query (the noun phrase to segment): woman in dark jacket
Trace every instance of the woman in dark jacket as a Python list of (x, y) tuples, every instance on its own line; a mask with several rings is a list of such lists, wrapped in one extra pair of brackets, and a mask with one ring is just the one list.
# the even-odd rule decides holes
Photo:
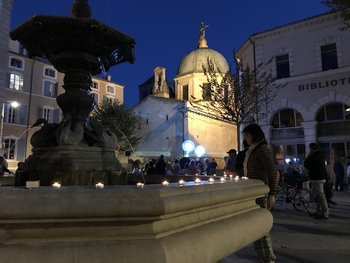
[[(246, 154), (243, 166), (244, 175), (252, 179), (262, 180), (271, 189), (267, 196), (256, 199), (256, 203), (261, 207), (270, 210), (275, 202), (275, 197), (277, 193), (277, 171), (273, 161), (272, 156), (267, 144), (264, 134), (259, 125), (255, 124), (249, 124), (243, 131), (245, 135), (245, 139), (249, 147)], [(259, 257), (259, 262), (263, 263), (268, 262), (273, 263), (276, 258), (273, 251), (270, 233), (253, 243), (256, 251)]]

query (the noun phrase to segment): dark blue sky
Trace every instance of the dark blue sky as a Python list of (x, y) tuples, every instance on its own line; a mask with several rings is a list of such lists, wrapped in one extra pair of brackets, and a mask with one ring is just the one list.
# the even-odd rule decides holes
[[(238, 49), (252, 34), (320, 14), (328, 11), (327, 7), (321, 4), (321, 0), (186, 0), (130, 0), (126, 1), (110, 0), (88, 0), (89, 5), (92, 9), (92, 17), (136, 39), (136, 59), (135, 64), (126, 63), (112, 67), (109, 71), (113, 81), (125, 85), (124, 99), (125, 103), (131, 106), (138, 102), (138, 86), (152, 76), (155, 67), (162, 66), (167, 69), (166, 76), (168, 80), (172, 80), (176, 75), (178, 66), (183, 56), (197, 47), (200, 23), (203, 22), (209, 26), (206, 31), (206, 37), (209, 47), (223, 54), (229, 64), (233, 64), (233, 58), (232, 53), (234, 49)], [(75, 0), (16, 0), (13, 6), (12, 14), (11, 29), (30, 18), (36, 14), (70, 16), (70, 6)]]

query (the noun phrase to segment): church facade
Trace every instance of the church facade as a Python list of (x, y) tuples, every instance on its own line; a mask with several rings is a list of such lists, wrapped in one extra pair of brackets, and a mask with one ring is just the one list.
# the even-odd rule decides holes
[(236, 51), (236, 58), (253, 68), (261, 62), (265, 63), (272, 58), (273, 60), (265, 70), (273, 73), (277, 79), (276, 83), (280, 84), (287, 83), (285, 87), (279, 91), (277, 95), (268, 107), (267, 118), (257, 120), (264, 130), (274, 155), (277, 166), (286, 167), (289, 161), (301, 165), (309, 152), (308, 145), (312, 142), (317, 142), (325, 154), (329, 170), (337, 157), (346, 165), (346, 157), (350, 155), (350, 51), (349, 47), (350, 41), (349, 32), (339, 30), (343, 25), (339, 19), (335, 18), (333, 14), (327, 13), (302, 20), (251, 35), (241, 47)]
[[(217, 68), (226, 73), (229, 69), (226, 59), (218, 52), (208, 47), (204, 34), (203, 27), (201, 27), (201, 33), (199, 39), (197, 48), (185, 55), (179, 65), (177, 74), (174, 79), (173, 83), (166, 81), (165, 69), (161, 67), (157, 67), (154, 71), (154, 76), (139, 87), (140, 98), (140, 102), (133, 107), (135, 113), (140, 119), (140, 126), (137, 135), (142, 138), (135, 152), (135, 155), (149, 159), (156, 158), (163, 154), (169, 162), (188, 154), (183, 151), (182, 144), (187, 140), (191, 140), (195, 146), (203, 146), (206, 151), (202, 157), (214, 158), (218, 160), (222, 158), (230, 148), (237, 148), (237, 143), (236, 126), (221, 119), (217, 112), (206, 105), (206, 101), (210, 99), (206, 94), (207, 78), (204, 74), (203, 69), (207, 62), (208, 58), (212, 60)], [(194, 151), (189, 153), (189, 157), (194, 159), (197, 157)]]

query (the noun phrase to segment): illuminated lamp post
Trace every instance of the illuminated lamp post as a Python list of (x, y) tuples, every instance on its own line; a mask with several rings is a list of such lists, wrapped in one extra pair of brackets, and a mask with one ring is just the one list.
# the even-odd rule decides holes
[(188, 157), (191, 152), (195, 149), (195, 147), (194, 143), (190, 140), (187, 140), (183, 142), (182, 147), (182, 148), (184, 152), (184, 156), (187, 157)]
[(197, 146), (194, 151), (195, 151), (196, 157), (200, 158), (201, 157), (206, 153), (206, 151), (204, 147), (202, 146)]

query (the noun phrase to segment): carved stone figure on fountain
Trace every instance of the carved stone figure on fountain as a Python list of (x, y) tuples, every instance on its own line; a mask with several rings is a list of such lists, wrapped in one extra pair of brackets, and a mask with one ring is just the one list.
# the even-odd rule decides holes
[(118, 140), (116, 135), (113, 132), (109, 131), (100, 123), (94, 118), (91, 118), (89, 123), (90, 125), (90, 129), (87, 129), (85, 133), (85, 138), (89, 146), (95, 146), (105, 148), (110, 148), (115, 149), (116, 145), (118, 144)]

